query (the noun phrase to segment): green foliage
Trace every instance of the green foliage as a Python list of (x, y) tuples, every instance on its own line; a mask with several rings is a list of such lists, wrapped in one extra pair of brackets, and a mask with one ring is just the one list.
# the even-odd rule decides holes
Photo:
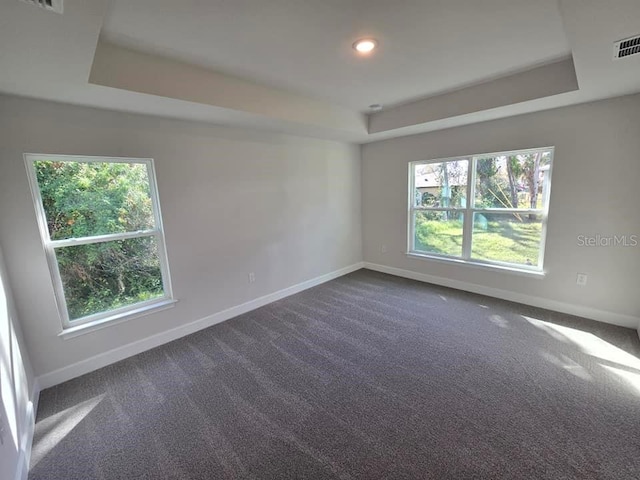
[(450, 187), (451, 191), (451, 195), (450, 206), (457, 207), (462, 207), (466, 206), (466, 202), (467, 186), (465, 185), (458, 185)]
[(488, 227), (486, 231), (474, 230), (472, 248), (472, 258), (524, 265), (537, 265), (541, 235), (541, 221), (535, 221), (531, 222), (526, 219), (519, 219), (515, 216), (508, 216), (509, 219), (488, 222)]
[[(525, 265), (537, 265), (538, 255), (541, 236), (541, 224), (540, 220), (532, 221), (512, 215), (501, 215), (501, 221), (488, 221), (485, 228), (474, 228), (472, 247), (472, 258)], [(462, 251), (462, 218), (445, 221), (424, 215), (420, 212), (416, 214), (415, 237), (415, 245), (417, 250), (445, 255), (460, 256)]]
[(446, 255), (459, 256), (462, 252), (463, 230), (463, 220), (461, 214), (453, 214), (453, 217), (445, 221), (443, 212), (416, 212), (415, 239), (415, 245), (417, 250)]
[[(478, 209), (496, 209), (475, 215), (471, 249), (471, 258), (524, 265), (537, 265), (541, 236), (542, 223), (537, 213), (521, 214), (504, 214), (497, 209), (514, 208), (523, 209), (542, 209), (545, 189), (543, 183), (548, 180), (546, 171), (551, 159), (551, 152), (535, 151), (513, 155), (500, 155), (477, 158), (475, 162), (474, 207)], [(463, 214), (450, 211), (424, 211), (416, 213), (415, 228), (415, 245), (417, 250), (459, 257), (462, 252)], [(461, 162), (444, 162), (440, 164), (433, 164), (431, 174), (436, 174), (441, 189), (422, 194), (422, 205), (444, 207), (460, 207), (466, 205), (464, 181), (459, 181), (465, 176), (460, 168)]]
[(532, 153), (482, 158), (477, 160), (476, 169), (476, 208), (543, 208), (543, 198), (540, 194), (542, 189), (542, 182), (541, 167), (549, 165), (551, 157), (550, 152), (536, 152)]
[(476, 177), (477, 181), (476, 188), (476, 208), (502, 208), (509, 207), (511, 203), (507, 192), (508, 184), (498, 175), (499, 171), (494, 158), (482, 158), (477, 160), (476, 167)]
[[(76, 162), (38, 161), (35, 167), (51, 240), (57, 240), (145, 230), (155, 228), (147, 170), (144, 164), (94, 162), (90, 163)], [(75, 319), (161, 296), (163, 288), (156, 241), (154, 236), (62, 247), (55, 249), (70, 319)]]
[(55, 240), (135, 231), (153, 228), (152, 204), (146, 165), (142, 164), (112, 163), (95, 162), (89, 163), (71, 162), (38, 161), (35, 166), (51, 239)]
[[(421, 205), (425, 205), (432, 206), (437, 205), (438, 199), (438, 197), (437, 197), (431, 193), (427, 192), (423, 192), (420, 199), (421, 200), (419, 204)], [(416, 192), (417, 196), (420, 196), (420, 192), (416, 189)]]

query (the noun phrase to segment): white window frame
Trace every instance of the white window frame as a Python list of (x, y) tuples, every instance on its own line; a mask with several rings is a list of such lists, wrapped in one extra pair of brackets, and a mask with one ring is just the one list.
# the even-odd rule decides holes
[[(409, 185), (407, 235), (407, 255), (459, 264), (465, 264), (502, 270), (535, 274), (544, 274), (544, 258), (546, 239), (552, 175), (555, 147), (536, 148), (453, 157), (422, 161), (408, 162), (408, 180)], [(494, 208), (475, 208), (476, 178), (476, 165), (478, 159), (490, 157), (529, 154), (539, 152), (550, 152), (551, 159), (547, 177), (547, 184), (543, 192), (543, 209)], [(533, 266), (471, 258), (474, 213), (500, 213), (504, 214), (515, 213), (524, 215), (533, 214), (540, 216), (542, 221), (539, 254), (537, 265)], [(465, 207), (427, 207), (415, 205), (415, 166), (422, 165), (456, 161), (468, 161), (467, 184), (467, 199)], [(415, 214), (421, 211), (452, 211), (464, 213), (462, 252), (461, 256), (455, 256), (417, 250), (415, 246)]]
[[(62, 325), (63, 333), (123, 320), (135, 317), (170, 306), (175, 303), (173, 296), (156, 179), (153, 159), (149, 158), (110, 157), (96, 156), (34, 154), (26, 153), (24, 156), (41, 238), (52, 280), (57, 305)], [(88, 163), (132, 163), (145, 165), (147, 170), (155, 228), (131, 232), (109, 234), (58, 240), (51, 240), (35, 167), (36, 162), (51, 160), (63, 162)], [(146, 237), (156, 237), (164, 296), (72, 320), (70, 321), (61, 277), (55, 252), (56, 248)]]

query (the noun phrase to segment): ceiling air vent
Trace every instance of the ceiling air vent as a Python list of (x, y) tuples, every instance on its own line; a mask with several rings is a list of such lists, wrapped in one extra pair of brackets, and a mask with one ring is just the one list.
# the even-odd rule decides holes
[(638, 35), (633, 37), (625, 39), (619, 41), (614, 43), (614, 60), (621, 59), (640, 54), (640, 35)]
[(21, 0), (22, 2), (30, 4), (44, 9), (48, 11), (55, 12), (61, 14), (63, 13), (63, 0)]

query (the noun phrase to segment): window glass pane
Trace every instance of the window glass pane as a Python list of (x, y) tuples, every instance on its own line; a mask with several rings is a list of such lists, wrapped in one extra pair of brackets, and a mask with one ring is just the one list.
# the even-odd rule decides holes
[(475, 213), (472, 239), (472, 250), (471, 257), (475, 259), (496, 261), (520, 265), (538, 266), (538, 261), (542, 235), (542, 220), (540, 215), (516, 214), (485, 214)]
[(414, 219), (415, 223), (415, 238), (414, 247), (416, 251), (453, 256), (462, 256), (463, 229), (464, 216), (461, 212), (455, 211), (430, 211), (424, 212), (420, 211), (415, 213)]
[(163, 296), (163, 286), (156, 238), (152, 236), (139, 238), (57, 248), (55, 252), (61, 276), (70, 320), (76, 319), (93, 314), (107, 311)]
[(549, 170), (551, 162), (551, 151), (539, 151), (533, 153), (480, 157), (476, 158), (476, 183), (475, 208), (506, 208), (545, 209), (544, 203), (546, 191), (549, 187)]
[(135, 231), (155, 228), (149, 182), (146, 164), (136, 163), (80, 162), (51, 160), (35, 162), (36, 174), (51, 239), (56, 240)]
[(464, 208), (466, 205), (468, 166), (469, 162), (464, 160), (446, 162), (414, 165), (415, 206), (436, 207), (446, 208), (451, 207)]

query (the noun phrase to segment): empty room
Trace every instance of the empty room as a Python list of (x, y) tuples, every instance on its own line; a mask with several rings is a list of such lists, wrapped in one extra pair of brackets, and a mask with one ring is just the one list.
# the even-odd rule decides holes
[(640, 476), (640, 100), (640, 1), (634, 0), (3, 0), (0, 4), (0, 480), (447, 479), (639, 480)]

